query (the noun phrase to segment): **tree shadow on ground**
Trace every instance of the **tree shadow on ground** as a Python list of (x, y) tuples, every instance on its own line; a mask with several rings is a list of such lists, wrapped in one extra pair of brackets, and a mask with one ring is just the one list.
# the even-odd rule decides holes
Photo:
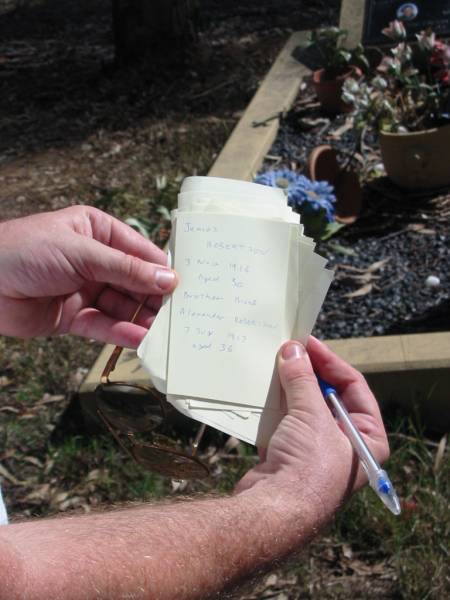
[(326, 3), (321, 0), (276, 2), (236, 1), (224, 4), (213, 0), (202, 0), (202, 18), (199, 44), (187, 52), (183, 60), (170, 61), (167, 56), (153, 55), (150, 60), (122, 69), (115, 69), (110, 4), (108, 0), (70, 2), (66, 0), (49, 0), (31, 6), (25, 5), (0, 18), (0, 162), (27, 152), (68, 144), (85, 138), (97, 129), (121, 130), (147, 116), (169, 113), (199, 115), (231, 115), (245, 106), (258, 84), (260, 74), (265, 72), (290, 30), (320, 25), (336, 17), (336, 2)]

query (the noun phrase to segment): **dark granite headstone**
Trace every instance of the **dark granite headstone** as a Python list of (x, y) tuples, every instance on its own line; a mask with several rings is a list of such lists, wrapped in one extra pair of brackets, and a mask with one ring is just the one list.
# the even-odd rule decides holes
[(400, 20), (404, 23), (409, 39), (414, 39), (415, 34), (430, 28), (440, 37), (444, 38), (450, 36), (450, 0), (416, 0), (412, 2), (397, 0), (366, 0), (362, 41), (365, 46), (383, 45), (389, 42), (381, 32), (394, 19)]

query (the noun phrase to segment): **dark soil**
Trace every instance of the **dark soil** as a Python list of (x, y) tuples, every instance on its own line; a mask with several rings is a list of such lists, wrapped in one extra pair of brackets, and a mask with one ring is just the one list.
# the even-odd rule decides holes
[[(385, 177), (378, 177), (382, 172), (381, 158), (374, 138), (358, 140), (351, 126), (351, 117), (344, 115), (333, 117), (322, 114), (308, 87), (302, 91), (294, 107), (283, 120), (277, 137), (265, 163), (264, 170), (282, 164), (305, 171), (309, 152), (319, 144), (329, 143), (337, 150), (342, 163), (350, 161), (359, 174), (363, 189), (363, 205), (360, 217), (355, 223), (342, 229), (329, 240), (318, 243), (317, 251), (329, 259), (329, 266), (335, 268), (335, 276), (314, 330), (315, 335), (326, 339), (450, 330), (450, 279), (448, 275), (450, 260), (450, 192), (445, 190), (426, 193), (410, 193), (398, 188)], [(431, 287), (426, 284), (428, 276), (439, 277), (439, 285)]]

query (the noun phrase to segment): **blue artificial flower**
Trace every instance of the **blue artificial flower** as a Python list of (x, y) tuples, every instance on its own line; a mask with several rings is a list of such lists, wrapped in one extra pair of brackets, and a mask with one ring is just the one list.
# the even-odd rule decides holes
[(334, 222), (335, 206), (336, 199), (334, 193), (334, 187), (325, 181), (314, 182), (303, 175), (297, 173), (289, 169), (279, 169), (281, 170), (268, 171), (259, 175), (255, 178), (255, 182), (266, 185), (283, 189), (287, 195), (289, 205), (305, 217), (309, 215), (314, 216), (318, 216), (321, 212), (327, 223)]
[(287, 168), (278, 170), (265, 172), (256, 176), (255, 182), (260, 184), (283, 189), (288, 196), (288, 198), (293, 189), (298, 185), (299, 178), (303, 178), (304, 177)]

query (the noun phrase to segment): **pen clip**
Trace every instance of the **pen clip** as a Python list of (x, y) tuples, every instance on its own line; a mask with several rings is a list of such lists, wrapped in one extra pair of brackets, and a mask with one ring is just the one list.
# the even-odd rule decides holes
[(336, 394), (336, 391), (334, 387), (333, 387), (325, 381), (318, 376), (316, 375), (319, 386), (325, 399), (327, 399), (330, 393)]

